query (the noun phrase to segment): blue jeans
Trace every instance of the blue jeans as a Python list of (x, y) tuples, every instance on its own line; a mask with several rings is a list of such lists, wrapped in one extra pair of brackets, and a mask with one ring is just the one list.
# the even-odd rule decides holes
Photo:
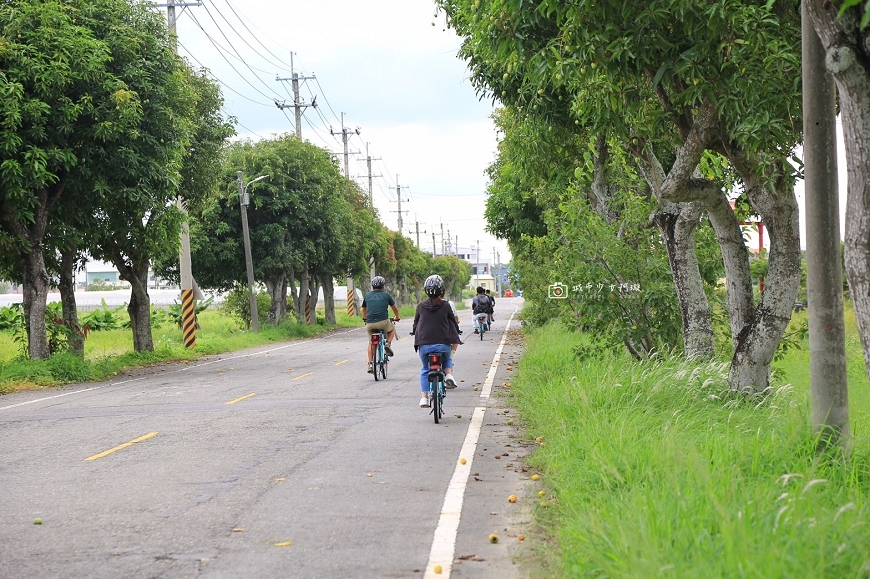
[(443, 368), (453, 368), (453, 363), (451, 355), (451, 346), (447, 344), (420, 345), (418, 352), (422, 362), (421, 375), (421, 393), (428, 393), (429, 389), (428, 380), (429, 367), (428, 360), (429, 353), (441, 353), (445, 354)]

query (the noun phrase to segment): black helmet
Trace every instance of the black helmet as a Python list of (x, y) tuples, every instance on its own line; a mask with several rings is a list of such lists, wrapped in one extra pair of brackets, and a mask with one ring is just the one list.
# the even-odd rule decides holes
[(371, 279), (371, 284), (372, 288), (377, 289), (384, 288), (386, 281), (384, 277), (380, 276), (376, 276)]
[(432, 298), (440, 297), (444, 290), (444, 283), (442, 279), (439, 275), (431, 275), (424, 281), (424, 290), (427, 295)]

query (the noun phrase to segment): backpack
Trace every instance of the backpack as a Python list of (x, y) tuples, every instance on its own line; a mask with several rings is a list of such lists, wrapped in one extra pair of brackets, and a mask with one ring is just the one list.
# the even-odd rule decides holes
[(484, 294), (479, 294), (474, 298), (473, 303), (473, 313), (488, 313), (491, 306), (491, 302), (489, 298)]

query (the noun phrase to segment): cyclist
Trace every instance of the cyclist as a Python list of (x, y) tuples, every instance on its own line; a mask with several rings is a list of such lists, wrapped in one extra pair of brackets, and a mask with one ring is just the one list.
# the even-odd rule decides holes
[(389, 357), (394, 355), (391, 347), (391, 343), (395, 335), (395, 327), (390, 319), (388, 312), (388, 307), (392, 308), (395, 321), (400, 321), (399, 311), (391, 295), (384, 290), (386, 280), (381, 276), (375, 276), (371, 281), (372, 291), (368, 292), (362, 301), (361, 314), (366, 323), (366, 329), (369, 336), (367, 355), (367, 372), (372, 374), (374, 370), (372, 366), (373, 347), (371, 337), (375, 333), (383, 330), (386, 334), (385, 352)]
[(472, 301), (473, 322), (475, 329), (475, 334), (479, 333), (477, 326), (479, 318), (488, 319), (491, 309), (491, 298), (485, 295), (485, 290), (481, 285), (475, 289), (477, 294)]
[(415, 336), (414, 349), (418, 351), (422, 364), (420, 377), (421, 389), (420, 408), (429, 408), (428, 395), (428, 355), (435, 352), (444, 354), (445, 381), (447, 388), (455, 388), (457, 383), (453, 372), (452, 345), (461, 343), (456, 322), (450, 307), (443, 299), (444, 283), (439, 275), (431, 275), (424, 281), (424, 290), (428, 298), (417, 305), (412, 331)]
[(495, 298), (491, 295), (491, 291), (488, 289), (486, 289), (485, 292), (487, 296), (490, 300), (489, 319), (489, 323), (494, 322), (494, 316)]

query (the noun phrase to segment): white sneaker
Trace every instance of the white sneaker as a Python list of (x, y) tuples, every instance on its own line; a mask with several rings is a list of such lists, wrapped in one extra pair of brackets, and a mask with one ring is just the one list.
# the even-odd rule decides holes
[(429, 402), (428, 397), (423, 398), (422, 396), (420, 399), (420, 407), (423, 408), (429, 408)]
[(457, 387), (457, 382), (453, 374), (447, 374), (445, 377), (445, 387), (448, 389), (453, 389)]

